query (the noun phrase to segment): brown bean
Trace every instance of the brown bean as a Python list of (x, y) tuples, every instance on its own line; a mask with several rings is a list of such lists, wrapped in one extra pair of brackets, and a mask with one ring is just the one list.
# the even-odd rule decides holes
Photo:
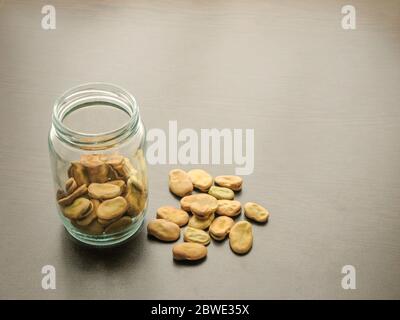
[(80, 162), (85, 168), (88, 174), (88, 175), (90, 182), (95, 183), (103, 183), (107, 181), (108, 179), (108, 175), (109, 167), (104, 161), (100, 160), (100, 155), (96, 154), (90, 154), (86, 155), (82, 155), (80, 161)]
[(149, 234), (153, 236), (162, 241), (170, 242), (175, 241), (180, 238), (180, 229), (178, 225), (172, 222), (168, 221), (164, 219), (157, 219), (149, 222), (147, 226), (148, 235)]
[(193, 169), (188, 172), (188, 174), (193, 184), (194, 188), (201, 190), (199, 191), (207, 192), (212, 185), (213, 184), (213, 180), (212, 176), (205, 171), (201, 169)]
[(126, 212), (128, 205), (126, 201), (123, 197), (119, 196), (117, 197), (112, 199), (106, 200), (101, 203), (98, 208), (97, 213), (98, 218), (106, 220), (109, 220), (117, 218), (123, 215), (124, 212)]
[(70, 194), (77, 189), (78, 186), (74, 178), (72, 177), (68, 179), (65, 184), (65, 187), (67, 194)]
[(198, 243), (184, 242), (185, 243), (181, 243), (174, 245), (172, 250), (173, 254), (173, 258), (176, 260), (184, 260), (193, 261), (202, 259), (206, 257), (207, 255), (207, 248), (203, 245)]
[(192, 242), (199, 243), (204, 245), (208, 245), (210, 242), (210, 237), (208, 233), (202, 230), (190, 227), (187, 227), (184, 234), (184, 241), (187, 242)]
[(229, 233), (235, 222), (232, 218), (225, 216), (220, 216), (215, 219), (212, 223), (209, 228), (209, 233), (212, 238), (216, 240), (220, 241), (224, 240)]
[(84, 184), (75, 189), (72, 193), (58, 200), (58, 204), (62, 206), (67, 206), (72, 204), (74, 200), (83, 195), (87, 193), (88, 190), (86, 185)]
[(241, 211), (241, 205), (239, 201), (233, 200), (218, 200), (218, 207), (216, 211), (216, 213), (223, 216), (234, 217), (240, 215)]
[(109, 183), (91, 183), (88, 188), (88, 192), (90, 197), (94, 199), (105, 200), (114, 198), (120, 195), (121, 195), (122, 191), (120, 187), (117, 185)]
[(78, 218), (80, 219), (76, 221), (76, 224), (80, 226), (86, 226), (92, 223), (92, 221), (96, 219), (97, 217), (97, 209), (100, 203), (98, 200), (94, 200), (92, 199), (90, 200), (92, 204), (91, 209), (88, 215), (82, 218)]
[(122, 217), (105, 228), (105, 233), (108, 234), (119, 232), (123, 230), (132, 224), (132, 218), (128, 216), (124, 216)]
[(192, 216), (189, 220), (189, 221), (188, 225), (191, 227), (203, 230), (207, 229), (211, 224), (215, 217), (215, 216), (216, 215), (212, 214), (206, 219), (200, 219), (195, 215)]
[(213, 186), (209, 189), (208, 194), (214, 197), (219, 200), (230, 200), (234, 199), (234, 193), (231, 189), (222, 187)]
[(100, 225), (96, 219), (86, 226), (81, 226), (77, 224), (77, 221), (71, 221), (74, 226), (79, 229), (83, 231), (88, 234), (95, 235), (100, 235), (103, 233), (104, 229), (104, 228), (101, 224)]
[(180, 203), (182, 210), (189, 212), (190, 212), (190, 205), (194, 202), (199, 198), (200, 194), (194, 194), (183, 197), (180, 201)]
[(84, 185), (89, 185), (90, 181), (87, 175), (86, 169), (85, 168), (81, 163), (77, 161), (73, 161), (70, 166), (68, 170), (68, 175), (69, 177), (73, 177), (76, 182), (78, 186), (78, 187)]
[(165, 219), (174, 223), (181, 227), (187, 224), (189, 220), (189, 216), (187, 212), (183, 210), (175, 208), (171, 206), (163, 206), (157, 209), (157, 218)]
[(242, 182), (243, 182), (242, 178), (237, 176), (231, 175), (224, 175), (220, 176), (217, 176), (215, 179), (215, 183), (220, 186), (228, 188), (234, 191), (240, 191), (242, 187)]
[(137, 216), (143, 211), (146, 206), (147, 194), (141, 181), (140, 181), (132, 174), (127, 181), (127, 189), (126, 193), (125, 198), (128, 204), (128, 214), (132, 217)]
[(183, 197), (192, 193), (193, 189), (193, 185), (191, 180), (189, 176), (185, 171), (178, 169), (174, 169), (169, 172), (169, 188), (171, 192), (180, 197)]
[(246, 217), (250, 219), (260, 223), (266, 223), (269, 217), (269, 212), (265, 208), (258, 204), (253, 202), (249, 202), (244, 205), (244, 210)]
[(67, 206), (62, 209), (64, 216), (70, 219), (78, 219), (83, 216), (84, 216), (88, 209), (90, 209), (91, 203), (88, 199), (84, 198), (76, 198), (71, 205)]
[(253, 243), (253, 239), (252, 226), (249, 222), (245, 221), (239, 221), (232, 227), (229, 233), (229, 238), (230, 246), (233, 251), (238, 254), (244, 254), (250, 251)]
[(212, 214), (215, 213), (216, 209), (217, 209), (218, 205), (217, 199), (210, 195), (206, 194), (199, 194), (196, 198), (190, 205), (190, 211), (201, 219), (201, 218), (206, 219)]

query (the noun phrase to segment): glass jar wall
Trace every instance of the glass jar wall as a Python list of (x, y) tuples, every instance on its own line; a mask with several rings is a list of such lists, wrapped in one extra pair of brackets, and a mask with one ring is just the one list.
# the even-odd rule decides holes
[(145, 131), (135, 99), (126, 91), (114, 85), (102, 83), (90, 83), (73, 88), (66, 92), (55, 102), (52, 119), (52, 124), (49, 134), (49, 152), (55, 189), (53, 197), (57, 203), (58, 213), (67, 231), (77, 240), (90, 245), (102, 247), (115, 245), (126, 240), (135, 234), (143, 223), (148, 198), (147, 175), (145, 157)]

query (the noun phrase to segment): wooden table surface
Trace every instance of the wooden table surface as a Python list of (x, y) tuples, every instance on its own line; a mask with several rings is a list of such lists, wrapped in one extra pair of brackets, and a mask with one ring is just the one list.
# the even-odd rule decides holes
[[(0, 298), (80, 299), (87, 298), (156, 298), (243, 299), (400, 298), (400, 143), (400, 1), (297, 1), (293, 0), (275, 1), (121, 1), (18, 1), (0, 0), (0, 222)], [(248, 255), (241, 257), (232, 253), (227, 242), (210, 245), (208, 259), (201, 264), (188, 266), (173, 263), (170, 245), (148, 240), (145, 230), (127, 244), (114, 250), (98, 251), (81, 247), (69, 239), (56, 213), (47, 147), (47, 133), (50, 125), (53, 101), (67, 88), (90, 81), (103, 81), (118, 84), (132, 92), (139, 102), (146, 127), (167, 129), (169, 120), (178, 120), (178, 128), (253, 128), (255, 132), (255, 173), (244, 178), (245, 187), (238, 200), (261, 202), (271, 211), (271, 218), (267, 226), (254, 226), (254, 247)], [(150, 201), (147, 220), (154, 217), (157, 206), (177, 203), (167, 190), (167, 174), (173, 165), (153, 165), (149, 167)], [(347, 3), (356, 7), (356, 30), (343, 30), (341, 7)], [(56, 30), (43, 30), (41, 8), (48, 3), (56, 7)], [(356, 290), (344, 290), (341, 285), (343, 265), (353, 265), (356, 269)], [(56, 268), (56, 290), (43, 290), (41, 268), (49, 264)], [(214, 175), (234, 172), (231, 165), (208, 165), (203, 167)]]

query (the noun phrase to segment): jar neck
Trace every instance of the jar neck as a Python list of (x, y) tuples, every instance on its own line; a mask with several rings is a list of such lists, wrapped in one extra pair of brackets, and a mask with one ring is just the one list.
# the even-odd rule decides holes
[[(75, 147), (87, 150), (95, 150), (111, 148), (122, 143), (128, 138), (136, 133), (141, 125), (141, 123), (138, 106), (133, 96), (123, 89), (115, 85), (104, 83), (89, 83), (72, 88), (64, 93), (61, 97), (57, 99), (54, 105), (52, 118), (52, 122), (55, 133), (59, 139), (66, 143)], [(74, 111), (92, 104), (105, 104), (109, 107), (116, 108), (125, 112), (129, 116), (129, 120), (120, 127), (111, 131), (96, 133), (83, 133), (72, 129), (66, 126), (63, 122), (66, 116)]]

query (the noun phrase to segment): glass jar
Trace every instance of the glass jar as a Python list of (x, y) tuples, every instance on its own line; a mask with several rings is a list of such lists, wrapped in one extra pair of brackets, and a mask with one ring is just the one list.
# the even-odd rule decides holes
[(88, 83), (68, 90), (55, 102), (52, 118), (52, 124), (49, 134), (49, 150), (51, 166), (55, 189), (53, 196), (57, 203), (59, 216), (68, 232), (76, 239), (86, 244), (102, 247), (112, 246), (126, 240), (135, 234), (143, 224), (148, 198), (147, 172), (145, 157), (145, 129), (140, 117), (138, 106), (133, 96), (123, 89), (111, 84), (101, 83)]

